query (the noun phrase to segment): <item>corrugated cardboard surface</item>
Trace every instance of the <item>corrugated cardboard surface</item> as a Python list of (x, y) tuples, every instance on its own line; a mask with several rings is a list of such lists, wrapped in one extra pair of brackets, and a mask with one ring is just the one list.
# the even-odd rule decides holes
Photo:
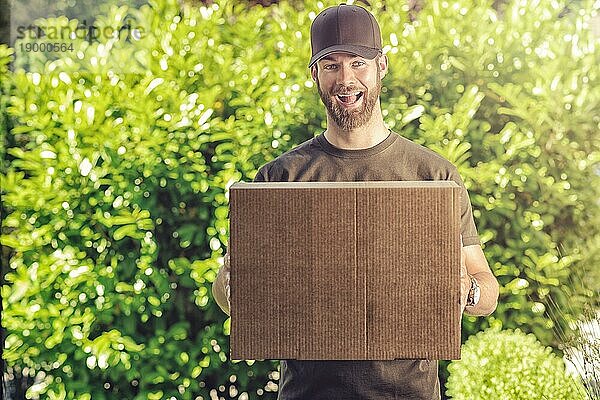
[(409, 358), (434, 359), (456, 359), (460, 357), (460, 299), (459, 188), (454, 182), (442, 181), (410, 182), (332, 182), (236, 183), (230, 189), (231, 323), (231, 359), (292, 359), (383, 360)]

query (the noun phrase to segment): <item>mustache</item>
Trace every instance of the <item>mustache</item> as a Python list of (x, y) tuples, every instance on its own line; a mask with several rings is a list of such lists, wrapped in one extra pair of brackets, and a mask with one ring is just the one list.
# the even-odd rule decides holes
[(359, 88), (354, 86), (345, 86), (341, 87), (337, 87), (335, 88), (330, 92), (334, 95), (346, 95), (351, 94), (357, 92), (364, 92), (364, 89)]

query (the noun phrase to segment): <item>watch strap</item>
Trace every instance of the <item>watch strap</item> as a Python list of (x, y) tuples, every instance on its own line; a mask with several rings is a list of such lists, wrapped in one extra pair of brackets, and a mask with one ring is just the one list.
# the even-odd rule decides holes
[(480, 293), (480, 288), (475, 278), (471, 276), (469, 276), (469, 277), (471, 281), (471, 286), (468, 294), (466, 306), (472, 306), (476, 305), (479, 301)]

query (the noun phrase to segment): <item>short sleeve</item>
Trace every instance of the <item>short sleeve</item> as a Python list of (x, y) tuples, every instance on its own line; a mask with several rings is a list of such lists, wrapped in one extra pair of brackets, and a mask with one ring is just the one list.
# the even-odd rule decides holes
[(266, 166), (262, 166), (258, 171), (254, 179), (253, 178), (253, 182), (267, 182), (266, 171)]
[(481, 245), (480, 241), (474, 220), (470, 199), (464, 183), (457, 170), (453, 168), (450, 174), (450, 179), (456, 182), (460, 186), (461, 190), (460, 202), (461, 208), (461, 231), (463, 243), (463, 246), (476, 245)]
[(284, 179), (284, 175), (281, 170), (281, 169), (277, 164), (275, 160), (262, 166), (258, 171), (253, 181), (254, 182), (278, 182), (287, 181), (287, 179)]

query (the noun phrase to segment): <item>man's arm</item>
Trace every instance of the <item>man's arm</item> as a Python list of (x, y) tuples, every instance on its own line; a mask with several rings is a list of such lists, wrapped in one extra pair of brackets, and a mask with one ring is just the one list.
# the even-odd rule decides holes
[(217, 304), (222, 310), (222, 311), (228, 315), (230, 315), (230, 303), (228, 287), (229, 285), (230, 270), (229, 255), (227, 252), (224, 257), (224, 264), (219, 270), (216, 278), (212, 285), (212, 293), (215, 300)]
[[(222, 310), (225, 313), (230, 316), (230, 294), (229, 290), (230, 270), (230, 258), (229, 253), (226, 253), (224, 257), (224, 263), (218, 272), (217, 276), (212, 286), (212, 290), (213, 296), (217, 304)], [(253, 181), (254, 182), (267, 182), (271, 179), (268, 179), (267, 172), (269, 169), (268, 164), (259, 169)]]
[(476, 316), (486, 316), (490, 314), (496, 309), (499, 292), (499, 285), (490, 268), (482, 249), (480, 245), (471, 245), (462, 247), (467, 273), (476, 280), (480, 288), (480, 298), (478, 303), (474, 306), (466, 306), (465, 313)]

